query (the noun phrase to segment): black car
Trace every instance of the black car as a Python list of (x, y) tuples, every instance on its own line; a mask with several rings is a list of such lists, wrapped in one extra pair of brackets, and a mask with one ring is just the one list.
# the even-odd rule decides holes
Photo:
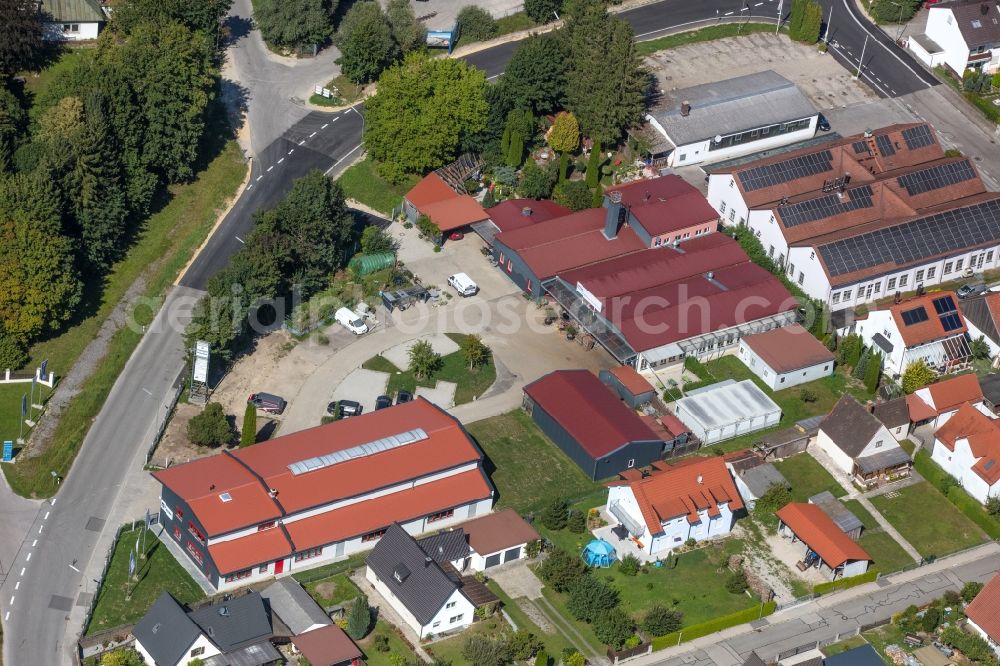
[(376, 400), (374, 410), (380, 410), (392, 406), (393, 402), (392, 397), (385, 395), (380, 395)]
[(829, 122), (823, 115), (819, 115), (817, 123), (817, 127), (820, 131), (827, 132), (831, 130), (831, 126)]
[(342, 419), (343, 418), (360, 415), (363, 411), (363, 407), (359, 402), (350, 400), (342, 400), (338, 402), (339, 408), (339, 413)]
[(250, 395), (247, 400), (248, 404), (252, 404), (257, 408), (266, 412), (276, 414), (281, 414), (284, 410), (287, 404), (285, 400), (279, 396), (266, 393), (256, 393)]
[(413, 400), (413, 394), (408, 391), (404, 390), (399, 390), (396, 395), (396, 405), (403, 404), (409, 402)]

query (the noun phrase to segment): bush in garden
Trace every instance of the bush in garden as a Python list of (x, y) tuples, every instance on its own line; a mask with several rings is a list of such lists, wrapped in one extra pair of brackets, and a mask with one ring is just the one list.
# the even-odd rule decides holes
[(630, 553), (622, 557), (619, 562), (619, 567), (622, 574), (628, 576), (634, 576), (638, 574), (641, 564), (638, 558)]
[(640, 625), (643, 631), (653, 636), (662, 636), (678, 630), (682, 626), (683, 614), (679, 611), (670, 609), (658, 604), (650, 608), (642, 620)]
[(567, 520), (567, 526), (570, 532), (579, 534), (586, 532), (586, 517), (582, 511), (574, 509), (569, 512)]
[(561, 497), (554, 497), (545, 508), (540, 517), (542, 524), (549, 529), (554, 530), (560, 530), (566, 528), (568, 521), (569, 507), (567, 501)]
[(983, 589), (983, 584), (976, 581), (969, 581), (963, 586), (960, 593), (962, 598), (966, 603), (970, 603), (979, 593)]
[(581, 558), (573, 555), (560, 548), (554, 548), (539, 567), (538, 572), (543, 581), (557, 592), (564, 592), (582, 576), (587, 574), (588, 568)]
[(566, 606), (570, 613), (578, 620), (592, 622), (603, 611), (616, 607), (619, 603), (619, 594), (611, 585), (592, 576), (582, 576), (570, 588)]
[(633, 633), (634, 623), (626, 611), (619, 607), (603, 611), (598, 614), (593, 623), (594, 634), (603, 643), (617, 649), (621, 647)]

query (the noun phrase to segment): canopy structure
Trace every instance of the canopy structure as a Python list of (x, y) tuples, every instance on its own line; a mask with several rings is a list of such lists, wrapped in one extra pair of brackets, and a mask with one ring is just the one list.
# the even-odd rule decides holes
[(587, 564), (592, 567), (609, 568), (616, 558), (616, 554), (614, 548), (608, 541), (596, 539), (587, 544), (583, 551), (582, 555)]

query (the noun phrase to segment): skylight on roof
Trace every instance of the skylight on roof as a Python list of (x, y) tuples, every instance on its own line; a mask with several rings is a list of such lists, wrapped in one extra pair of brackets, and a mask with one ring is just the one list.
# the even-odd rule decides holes
[(972, 27), (977, 29), (982, 27), (982, 24), (980, 20), (976, 19), (971, 21)]
[(350, 448), (288, 464), (288, 468), (295, 476), (357, 458), (365, 457), (427, 439), (428, 435), (422, 428), (412, 430), (389, 436)]
[(225, 503), (232, 501), (232, 498), (230, 493), (228, 492), (224, 492), (219, 495), (220, 500)]

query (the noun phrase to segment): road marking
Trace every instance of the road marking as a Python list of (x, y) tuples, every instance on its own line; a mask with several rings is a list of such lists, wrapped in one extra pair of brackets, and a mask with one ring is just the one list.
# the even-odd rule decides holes
[(287, 154), (290, 155), (294, 152), (294, 148), (292, 149), (290, 149)]
[(754, 7), (758, 7), (764, 4), (763, 2), (759, 2), (755, 4)]
[(13, 605), (15, 598), (15, 597), (13, 594), (10, 599), (9, 605)]
[(263, 177), (263, 175), (259, 175), (255, 180), (259, 182)]
[(270, 165), (266, 170), (268, 173), (272, 171), (274, 167), (274, 165)]
[(44, 517), (44, 520), (47, 520), (49, 518), (50, 512), (51, 511), (47, 511)]
[(735, 13), (732, 11), (725, 13), (724, 16), (729, 16)]
[(323, 175), (329, 175), (329, 173), (345, 159), (350, 155), (360, 148), (361, 148), (363, 144), (359, 144), (353, 148), (349, 151), (342, 157), (333, 164)]
[(54, 506), (56, 502), (56, 498), (52, 498), (54, 499), (51, 499), (50, 504), (52, 506)]
[(334, 117), (330, 122), (332, 123), (337, 121), (338, 119), (339, 121), (340, 116), (336, 116), (338, 117)]
[(325, 123), (327, 124), (322, 125), (321, 130), (326, 129), (329, 125), (329, 123)]
[(500, 74), (496, 74), (486, 78), (487, 81), (492, 80), (498, 78), (503, 74), (501, 72)]
[(34, 541), (33, 539), (32, 547), (36, 547), (37, 545), (38, 540), (36, 538)]
[[(928, 88), (933, 87), (934, 84), (929, 83), (903, 60), (891, 47), (887, 46), (880, 41), (875, 34), (871, 33), (857, 17), (852, 12), (847, 0), (844, 0), (843, 4), (847, 12), (857, 25), (875, 41), (877, 45), (881, 47), (907, 69), (918, 80)], [(883, 31), (884, 35), (891, 40), (891, 38)]]
[(285, 158), (283, 157), (278, 160), (277, 164), (281, 164), (283, 162)]
[(316, 134), (317, 133), (315, 130), (314, 132), (310, 134), (309, 138), (313, 138)]
[(72, 569), (78, 573), (80, 573), (80, 571), (77, 567), (72, 564), (67, 565)]
[(10, 615), (10, 611), (7, 611), (5, 615), (5, 621), (9, 620)]
[(242, 244), (245, 244), (245, 241), (241, 238), (238, 236), (234, 236), (234, 238)]
[(147, 395), (152, 396), (152, 392), (147, 389), (148, 388), (142, 387), (142, 389)]
[(23, 576), (26, 570), (26, 567), (23, 567), (19, 575), (22, 576)]
[(252, 183), (248, 185), (246, 189), (248, 190), (252, 189), (253, 185), (253, 183)]
[[(712, 23), (716, 22), (718, 18), (714, 16), (713, 17), (695, 20), (666, 27), (634, 36), (634, 41), (642, 41), (646, 38), (652, 38), (650, 36), (672, 30), (697, 24)], [(777, 23), (777, 19), (773, 17), (768, 17), (760, 16), (755, 19), (760, 22), (772, 23), (771, 22)], [(488, 77), (488, 80), (500, 76), (499, 74), (493, 77)]]
[(298, 145), (302, 146), (305, 142), (305, 140), (301, 140)]
[(26, 560), (27, 562), (31, 562), (30, 561), (32, 554), (30, 551), (27, 555)]
[(20, 582), (22, 581), (17, 581), (15, 585), (15, 591), (19, 590)]

